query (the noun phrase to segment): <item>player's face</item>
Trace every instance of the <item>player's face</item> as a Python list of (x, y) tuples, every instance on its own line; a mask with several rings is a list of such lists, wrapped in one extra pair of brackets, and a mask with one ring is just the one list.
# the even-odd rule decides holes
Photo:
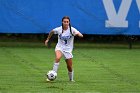
[(68, 28), (70, 21), (69, 23), (69, 19), (63, 19), (62, 24), (63, 22), (63, 27), (66, 28)]

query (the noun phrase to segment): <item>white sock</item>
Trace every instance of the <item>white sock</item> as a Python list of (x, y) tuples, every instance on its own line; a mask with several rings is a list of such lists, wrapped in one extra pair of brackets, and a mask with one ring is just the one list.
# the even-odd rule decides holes
[(57, 74), (57, 72), (59, 65), (59, 61), (58, 63), (54, 63), (53, 68), (53, 72), (54, 70)]
[(70, 81), (73, 81), (74, 73), (74, 71), (70, 72), (68, 72), (68, 74)]

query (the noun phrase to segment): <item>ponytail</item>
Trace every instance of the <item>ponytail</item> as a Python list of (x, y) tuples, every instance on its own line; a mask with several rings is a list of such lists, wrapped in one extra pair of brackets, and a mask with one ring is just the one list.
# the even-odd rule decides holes
[(71, 29), (71, 24), (69, 23), (70, 32), (72, 36), (74, 36)]

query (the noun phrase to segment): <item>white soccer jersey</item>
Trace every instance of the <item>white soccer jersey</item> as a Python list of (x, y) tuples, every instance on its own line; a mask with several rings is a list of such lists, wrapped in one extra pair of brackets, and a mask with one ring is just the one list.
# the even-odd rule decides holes
[(62, 26), (61, 26), (59, 27), (58, 27), (54, 29), (53, 28), (54, 34), (58, 34), (58, 42), (56, 46), (55, 50), (60, 50), (66, 52), (72, 52), (73, 48), (74, 36), (72, 36), (76, 34), (79, 33), (79, 31), (73, 27), (71, 27), (72, 34), (71, 34), (69, 26), (67, 30), (63, 30), (63, 34), (62, 31)]

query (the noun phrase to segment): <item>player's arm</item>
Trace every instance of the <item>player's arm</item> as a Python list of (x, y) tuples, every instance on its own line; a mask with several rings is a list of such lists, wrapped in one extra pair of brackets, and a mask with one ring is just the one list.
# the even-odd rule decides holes
[(52, 32), (51, 30), (46, 40), (45, 41), (45, 45), (47, 46), (50, 39), (54, 33), (53, 29)]
[(83, 38), (83, 35), (78, 31), (79, 32), (75, 33), (75, 36), (77, 36), (81, 38)]

